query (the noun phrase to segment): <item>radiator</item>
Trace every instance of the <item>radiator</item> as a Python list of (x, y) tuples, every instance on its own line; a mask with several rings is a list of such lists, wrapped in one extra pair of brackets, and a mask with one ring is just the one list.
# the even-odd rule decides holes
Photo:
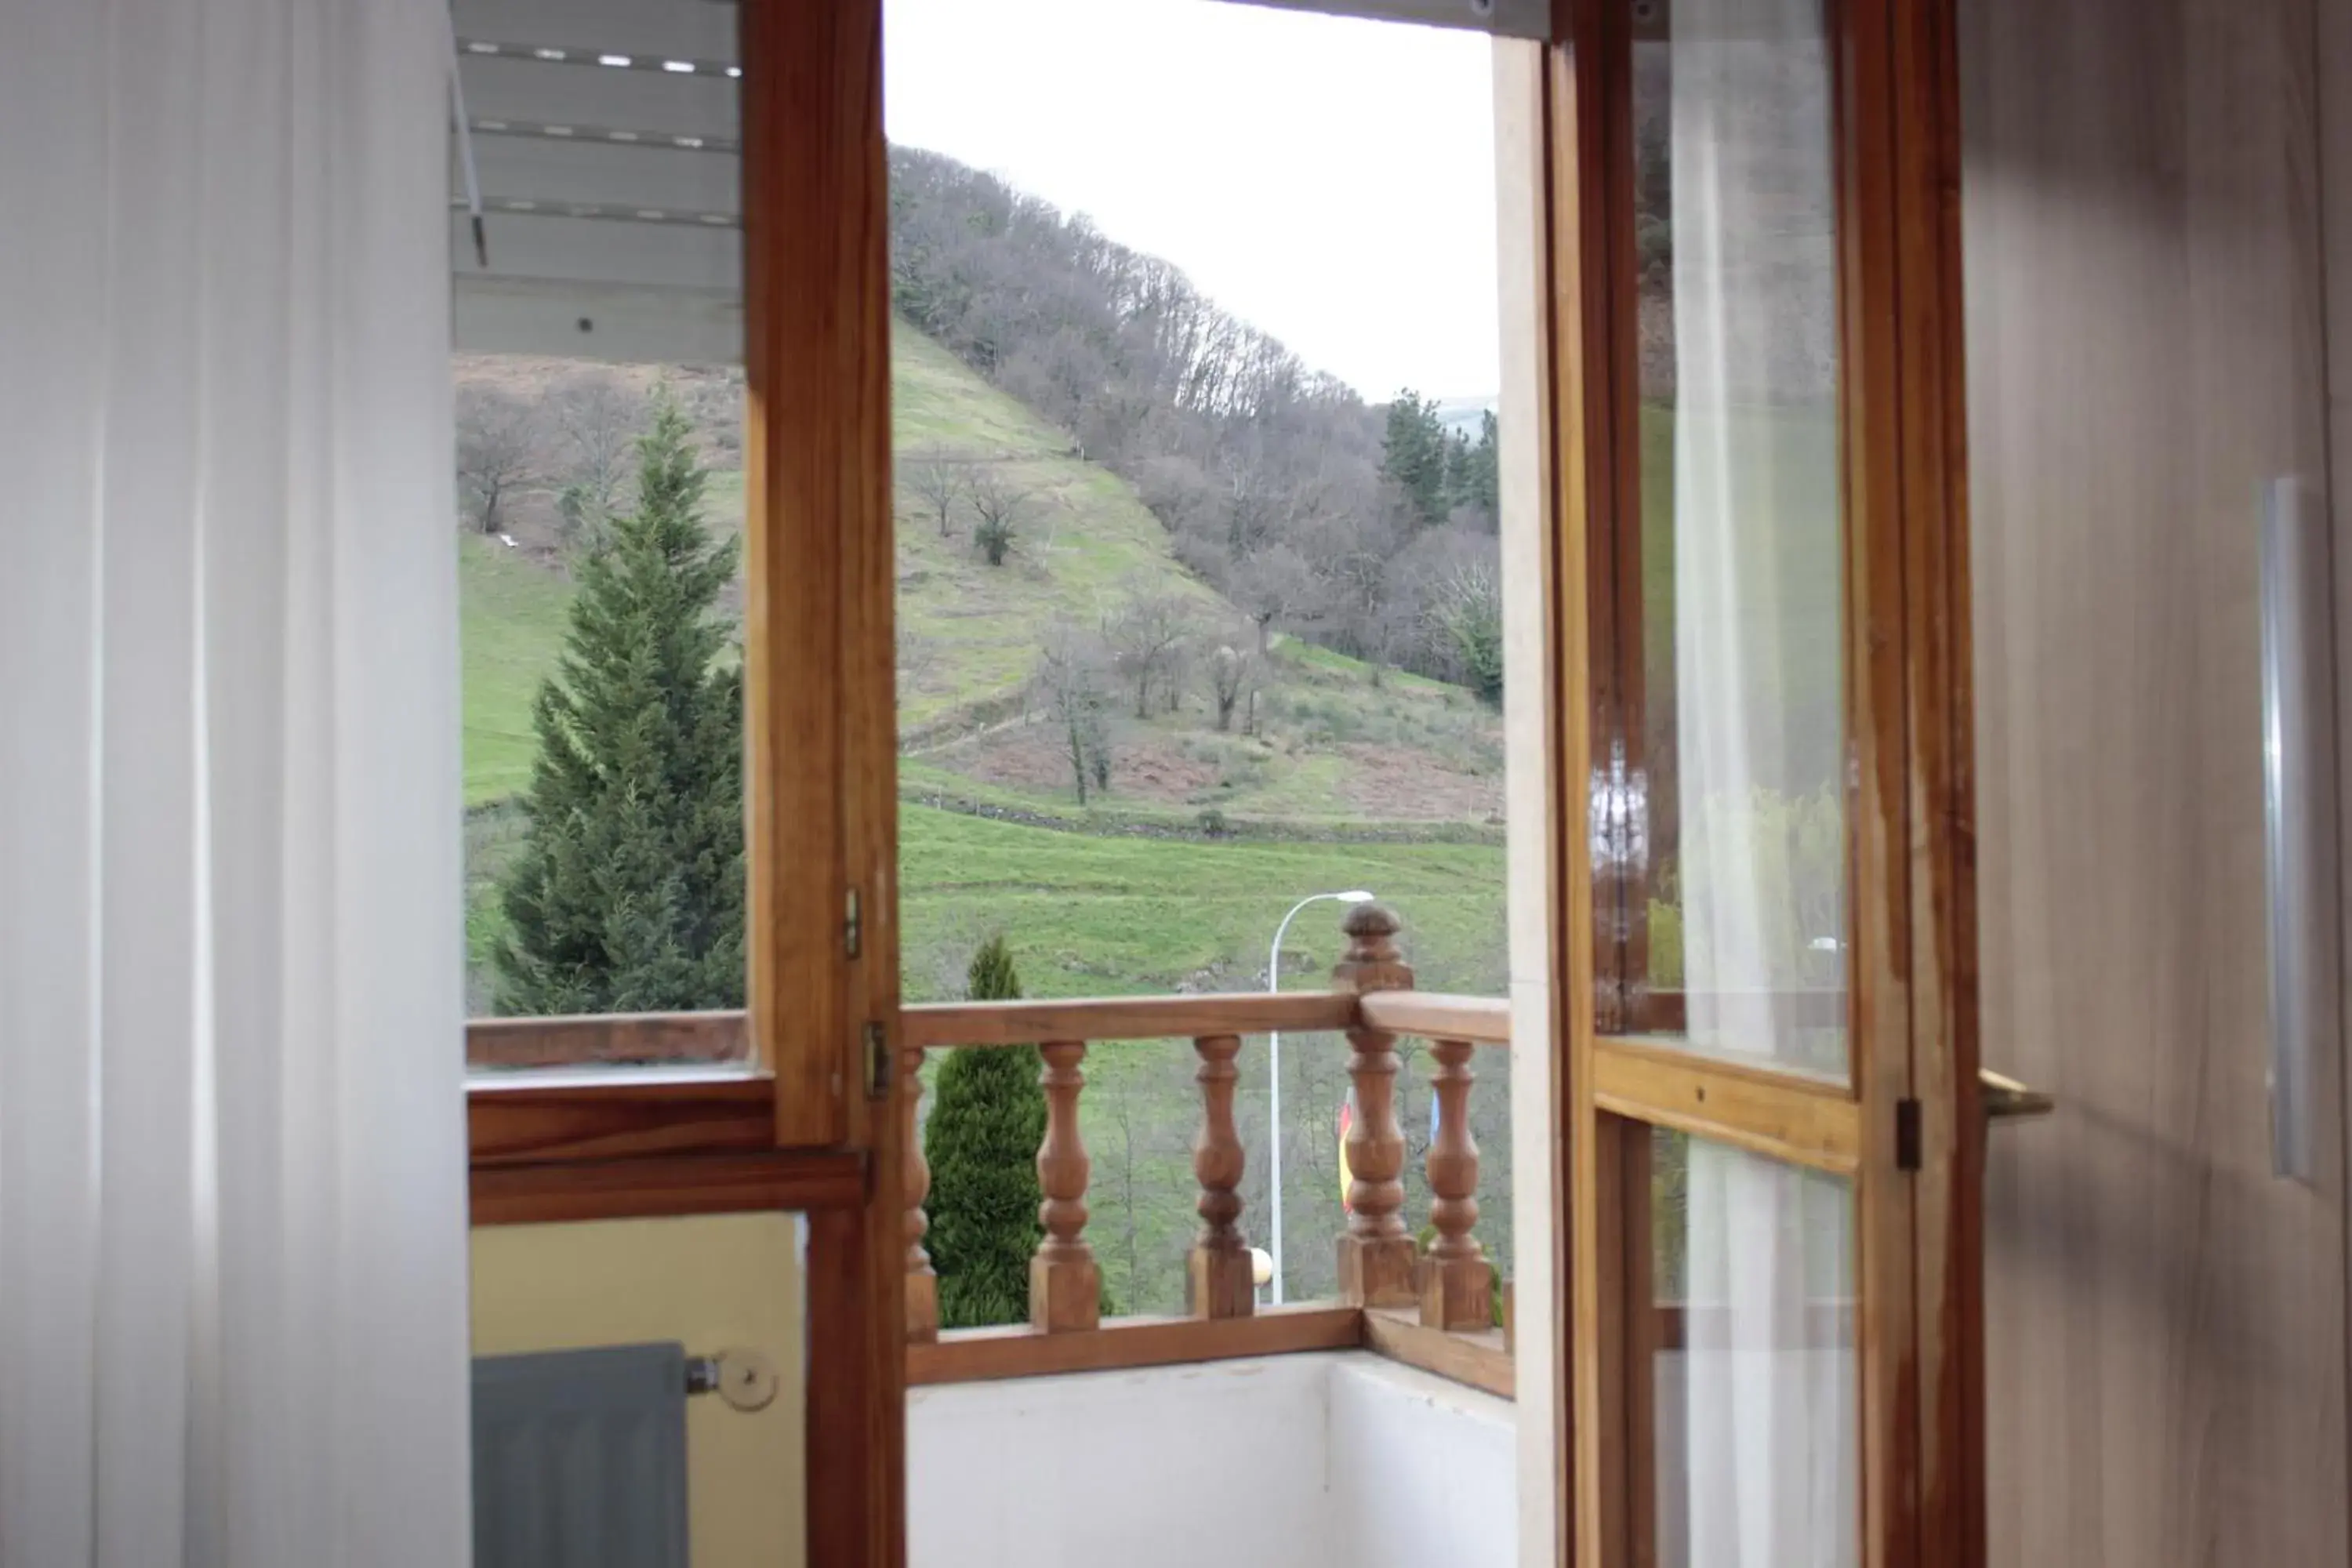
[(472, 1412), (475, 1568), (688, 1568), (686, 1420), (688, 1367), (683, 1345), (658, 1343), (475, 1359)]

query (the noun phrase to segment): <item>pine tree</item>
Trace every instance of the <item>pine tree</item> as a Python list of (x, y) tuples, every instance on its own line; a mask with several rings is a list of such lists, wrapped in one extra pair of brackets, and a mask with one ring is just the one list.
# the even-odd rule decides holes
[(1444, 437), (1444, 502), (1449, 513), (1454, 510), (1470, 505), (1470, 498), (1475, 487), (1474, 453), (1466, 432), (1455, 428)]
[(522, 806), (528, 824), (523, 844), (501, 892), (509, 931), (495, 946), (500, 1010), (522, 1015), (709, 1009), (742, 1005), (744, 988), (740, 663), (723, 659), (730, 634), (716, 602), (735, 571), (735, 546), (714, 540), (699, 514), (707, 476), (692, 447), (688, 419), (667, 397), (639, 445), (638, 497), (634, 515), (613, 517), (582, 564), (562, 659), (534, 704), (539, 754)]
[(1465, 503), (1482, 512), (1491, 521), (1497, 516), (1499, 505), (1498, 422), (1494, 410), (1482, 411), (1478, 439), (1471, 450), (1469, 466), (1470, 482)]
[[(927, 1243), (938, 1277), (941, 1327), (960, 1328), (1024, 1321), (1027, 1318), (1029, 1262), (1043, 1235), (1035, 1161), (1047, 1121), (1039, 1054), (1034, 1045), (1013, 1047), (965, 1047), (950, 1053), (938, 1069), (924, 1151), (931, 1171)], [(972, 1000), (1011, 999), (1023, 994), (1004, 938), (998, 934), (981, 946), (970, 963), (967, 990)]]
[(1407, 388), (1388, 408), (1383, 443), (1382, 473), (1401, 489), (1419, 521), (1426, 525), (1444, 521), (1446, 512), (1447, 448), (1445, 434), (1436, 404)]

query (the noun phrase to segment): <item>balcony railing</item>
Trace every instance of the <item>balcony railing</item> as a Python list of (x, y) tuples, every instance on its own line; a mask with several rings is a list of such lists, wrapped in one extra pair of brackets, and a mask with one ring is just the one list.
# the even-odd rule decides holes
[[(918, 1005), (904, 1009), (900, 1034), (909, 1382), (931, 1384), (1362, 1347), (1506, 1397), (1512, 1392), (1507, 1329), (1495, 1331), (1494, 1274), (1476, 1230), (1480, 1166), (1469, 1115), (1477, 1048), (1509, 1044), (1507, 1005), (1500, 999), (1415, 993), (1391, 910), (1367, 903), (1348, 911), (1346, 950), (1328, 992)], [(1043, 1057), (1048, 1120), (1037, 1158), (1045, 1235), (1032, 1261), (1027, 1325), (940, 1332), (937, 1279), (924, 1246), (929, 1173), (918, 1136), (924, 1058), (937, 1049), (1003, 1047), (1036, 1042)], [(1100, 1319), (1100, 1273), (1087, 1233), (1090, 1162), (1078, 1122), (1089, 1047), (1108, 1041), (1189, 1037), (1197, 1059), (1200, 1113), (1192, 1162), (1201, 1226), (1187, 1253), (1184, 1317)], [(1350, 1182), (1336, 1301), (1261, 1309), (1239, 1192), (1247, 1161), (1234, 1119), (1243, 1037), (1270, 1031), (1344, 1033), (1356, 1111), (1346, 1142)], [(709, 1069), (743, 1060), (747, 1036), (740, 1013), (477, 1022), (469, 1031), (468, 1058), (477, 1068), (657, 1066), (680, 1081), (660, 1087), (719, 1127), (730, 1113), (725, 1088), (710, 1089)], [(602, 1111), (573, 1074), (497, 1071), (485, 1093), (509, 1102), (493, 1128), (477, 1115), (477, 1168), (532, 1159), (541, 1137), (567, 1143), (609, 1136), (614, 1153), (661, 1147), (641, 1119)], [(1433, 1239), (1424, 1250), (1404, 1215), (1406, 1140), (1395, 1112), (1400, 1037), (1428, 1040), (1437, 1119), (1425, 1160)]]
[[(907, 1008), (900, 1066), (905, 1078), (908, 1319), (913, 1381), (944, 1381), (1366, 1344), (1496, 1392), (1508, 1393), (1508, 1367), (1493, 1324), (1493, 1274), (1477, 1235), (1479, 1159), (1468, 1116), (1476, 1047), (1508, 1044), (1507, 1007), (1498, 999), (1418, 994), (1396, 943), (1397, 916), (1375, 903), (1353, 907), (1344, 926), (1349, 943), (1330, 992), (1276, 995), (1234, 994), (1067, 1002), (953, 1004)], [(935, 1277), (924, 1244), (929, 1173), (914, 1134), (925, 1055), (935, 1049), (1001, 1047), (1039, 1041), (1048, 1115), (1038, 1159), (1045, 1235), (1032, 1261), (1027, 1328), (940, 1334)], [(1190, 1037), (1199, 1062), (1200, 1121), (1192, 1149), (1200, 1228), (1186, 1256), (1186, 1317), (1100, 1321), (1099, 1271), (1087, 1232), (1090, 1162), (1078, 1121), (1088, 1047), (1108, 1040)], [(1349, 1215), (1338, 1247), (1338, 1302), (1260, 1311), (1239, 1194), (1246, 1156), (1233, 1117), (1242, 1036), (1275, 1030), (1345, 1032), (1356, 1111), (1347, 1140)], [(1403, 1216), (1405, 1139), (1395, 1112), (1400, 1036), (1429, 1038), (1438, 1118), (1426, 1159), (1434, 1238), (1424, 1252)]]

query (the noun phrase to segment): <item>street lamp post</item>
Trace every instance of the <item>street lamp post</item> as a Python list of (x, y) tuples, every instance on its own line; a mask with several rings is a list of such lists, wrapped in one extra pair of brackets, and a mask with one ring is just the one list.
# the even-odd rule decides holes
[[(1281, 1153), (1280, 1033), (1273, 1030), (1270, 1034), (1269, 1064), (1270, 1110), (1269, 1150), (1271, 1204), (1272, 1301), (1277, 1305), (1284, 1303), (1283, 1197)], [(1361, 889), (1312, 894), (1295, 904), (1278, 925), (1269, 952), (1268, 994), (1279, 993), (1279, 957), (1283, 938), (1292, 920), (1309, 904), (1328, 900), (1356, 904), (1371, 901), (1373, 893)]]

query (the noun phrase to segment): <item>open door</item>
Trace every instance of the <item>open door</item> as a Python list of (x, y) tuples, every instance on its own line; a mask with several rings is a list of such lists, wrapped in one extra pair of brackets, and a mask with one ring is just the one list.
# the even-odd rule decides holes
[(1965, 531), (1960, 446), (1951, 8), (1938, 0), (1566, 0), (1543, 93), (1551, 153), (1552, 386), (1562, 712), (1560, 795), (1562, 859), (1567, 1247), (1568, 1552), (1578, 1563), (1746, 1568), (1981, 1563), (1976, 1071)]

